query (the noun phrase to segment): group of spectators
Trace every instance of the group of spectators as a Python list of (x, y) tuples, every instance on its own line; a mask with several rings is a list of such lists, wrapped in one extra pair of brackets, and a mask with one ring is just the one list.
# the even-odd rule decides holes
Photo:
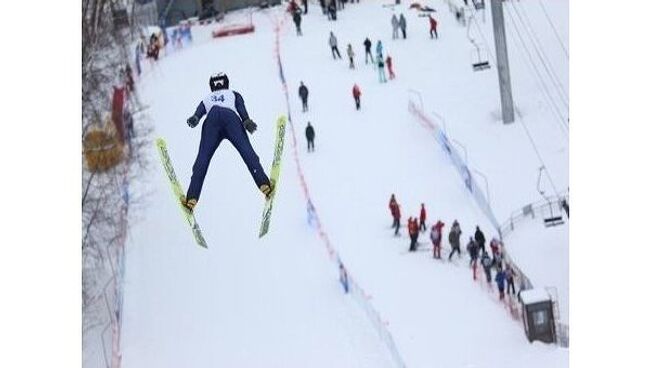
[[(473, 269), (475, 279), (479, 264), (485, 274), (486, 281), (489, 285), (494, 280), (499, 291), (499, 299), (504, 299), (506, 293), (515, 295), (515, 282), (516, 272), (512, 266), (503, 260), (503, 245), (497, 237), (493, 237), (489, 243), (489, 253), (486, 247), (486, 237), (478, 225), (477, 225), (465, 248), (470, 257), (469, 266)], [(419, 245), (418, 240), (420, 233), (426, 233), (427, 227), (427, 212), (424, 203), (421, 203), (419, 216), (408, 217), (407, 226), (409, 237), (409, 252), (415, 252)], [(454, 220), (447, 237), (450, 248), (447, 260), (451, 262), (454, 255), (458, 254), (458, 259), (462, 259), (461, 242), (462, 231), (458, 221)], [(444, 223), (439, 218), (431, 227), (429, 237), (432, 244), (433, 259), (441, 259), (441, 253)], [(400, 206), (396, 199), (395, 194), (391, 194), (389, 201), (389, 208), (392, 219), (392, 227), (395, 236), (400, 236), (401, 218)]]

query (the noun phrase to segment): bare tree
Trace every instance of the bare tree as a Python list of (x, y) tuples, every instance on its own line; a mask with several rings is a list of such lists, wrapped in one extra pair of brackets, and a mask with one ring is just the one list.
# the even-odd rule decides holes
[[(115, 305), (119, 303), (120, 285), (120, 269), (124, 242), (128, 228), (129, 210), (142, 201), (142, 195), (129, 190), (131, 184), (145, 176), (149, 164), (146, 159), (145, 149), (150, 143), (150, 125), (145, 116), (137, 111), (143, 110), (135, 99), (128, 99), (136, 123), (127, 141), (119, 144), (123, 159), (116, 165), (103, 171), (89, 169), (88, 165), (83, 165), (82, 178), (82, 322), (84, 335), (95, 327), (103, 327), (114, 322), (116, 310)], [(124, 86), (124, 69), (129, 62), (139, 34), (137, 19), (123, 16), (126, 10), (134, 8), (133, 0), (82, 0), (82, 141), (93, 128), (100, 128), (105, 121), (104, 116), (110, 113), (114, 86)]]

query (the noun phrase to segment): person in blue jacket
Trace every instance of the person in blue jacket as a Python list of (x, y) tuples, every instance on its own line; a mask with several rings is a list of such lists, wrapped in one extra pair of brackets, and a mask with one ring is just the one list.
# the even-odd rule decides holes
[(197, 204), (210, 161), (222, 140), (226, 139), (231, 142), (244, 161), (257, 186), (268, 199), (273, 191), (274, 186), (265, 173), (245, 131), (251, 134), (257, 129), (257, 125), (249, 118), (242, 96), (237, 92), (229, 89), (229, 80), (226, 74), (220, 72), (209, 79), (211, 93), (200, 102), (194, 114), (187, 119), (187, 124), (192, 128), (196, 127), (202, 117), (206, 116), (203, 123), (199, 151), (192, 169), (191, 181), (186, 196), (181, 198), (181, 202), (191, 213)]
[(504, 270), (503, 269), (499, 267), (495, 277), (495, 281), (498, 287), (499, 293), (499, 297), (501, 300), (504, 299), (505, 294), (504, 294), (506, 278), (506, 274)]

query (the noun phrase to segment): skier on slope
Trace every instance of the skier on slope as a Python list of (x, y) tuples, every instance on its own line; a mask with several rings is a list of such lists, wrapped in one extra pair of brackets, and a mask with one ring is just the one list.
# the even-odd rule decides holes
[(202, 117), (206, 115), (202, 128), (199, 151), (193, 166), (191, 180), (186, 196), (181, 197), (181, 204), (192, 213), (198, 201), (211, 158), (223, 139), (229, 140), (240, 154), (259, 189), (268, 199), (273, 191), (274, 186), (265, 173), (245, 131), (251, 134), (257, 129), (257, 125), (249, 118), (242, 96), (237, 92), (229, 89), (229, 80), (226, 74), (220, 73), (210, 77), (209, 82), (211, 93), (200, 102), (194, 114), (187, 119), (187, 124), (192, 128), (196, 127)]

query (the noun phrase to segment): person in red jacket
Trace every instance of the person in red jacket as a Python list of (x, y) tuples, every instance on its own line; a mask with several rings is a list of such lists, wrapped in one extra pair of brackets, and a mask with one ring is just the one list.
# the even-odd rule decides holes
[(418, 226), (418, 222), (416, 218), (410, 217), (408, 223), (408, 229), (411, 242), (410, 241), (409, 252), (411, 252), (416, 251), (417, 245), (417, 240), (419, 233)]
[(389, 79), (391, 79), (391, 80), (395, 78), (395, 75), (393, 69), (392, 57), (389, 55), (387, 55), (386, 62), (389, 74)]
[(438, 220), (436, 224), (431, 228), (430, 236), (433, 246), (433, 257), (439, 259), (441, 258), (440, 254), (442, 235), (442, 230), (445, 224), (439, 220)]
[(431, 38), (433, 38), (435, 33), (435, 38), (438, 39), (437, 28), (437, 21), (430, 15), (429, 14), (430, 30), (430, 34)]
[(395, 207), (397, 206), (397, 202), (394, 194), (391, 194), (391, 196), (389, 202), (389, 209), (391, 213), (391, 217), (393, 218), (393, 223), (392, 227), (393, 229), (396, 225), (395, 218), (395, 214), (396, 210)]
[(353, 87), (352, 92), (355, 101), (356, 107), (356, 109), (359, 110), (360, 108), (360, 100), (361, 92), (359, 86), (355, 83)]
[(419, 230), (422, 231), (426, 231), (426, 223), (425, 225), (426, 217), (426, 212), (425, 208), (424, 203), (421, 204), (420, 217), (420, 221)]
[(401, 213), (399, 204), (396, 203), (394, 207), (394, 212), (393, 216), (394, 220), (394, 225), (395, 231), (394, 235), (397, 236), (399, 235), (400, 221), (401, 217)]

